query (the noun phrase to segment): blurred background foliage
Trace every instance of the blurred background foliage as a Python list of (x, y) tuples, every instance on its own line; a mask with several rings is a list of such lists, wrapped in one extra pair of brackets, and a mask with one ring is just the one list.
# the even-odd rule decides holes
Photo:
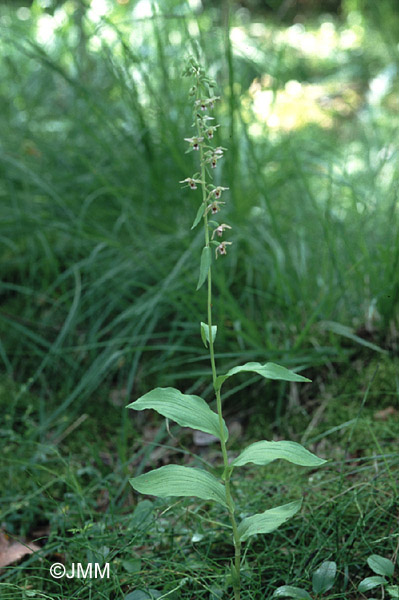
[[(221, 219), (231, 225), (229, 254), (215, 264), (214, 314), (219, 327), (216, 347), (219, 370), (247, 361), (274, 361), (303, 371), (314, 383), (298, 387), (237, 378), (234, 387), (223, 386), (233, 451), (237, 440), (289, 436), (331, 460), (325, 469), (308, 475), (280, 465), (235, 484), (238, 504), (263, 507), (265, 495), (278, 493), (283, 504), (289, 494), (307, 494), (306, 514), (286, 530), (253, 545), (246, 556), (253, 569), (248, 587), (259, 586), (250, 598), (264, 599), (267, 590), (308, 577), (323, 560), (338, 561), (340, 598), (357, 598), (356, 577), (367, 576), (366, 557), (372, 552), (397, 556), (397, 428), (399, 299), (398, 129), (399, 10), (396, 0), (92, 0), (0, 2), (0, 331), (1, 479), (0, 523), (10, 535), (41, 539), (40, 562), (35, 555), (0, 576), (14, 582), (24, 599), (42, 589), (47, 597), (92, 599), (92, 588), (84, 582), (49, 580), (48, 565), (59, 561), (113, 560), (113, 578), (102, 583), (101, 598), (125, 597), (131, 586), (160, 585), (169, 598), (218, 598), (225, 581), (225, 557), (231, 554), (209, 508), (171, 507), (165, 517), (164, 503), (137, 500), (130, 490), (128, 476), (168, 462), (189, 460), (192, 451), (215, 463), (214, 446), (200, 447), (186, 430), (169, 432), (154, 416), (130, 416), (124, 406), (152, 387), (170, 385), (213, 401), (208, 354), (201, 343), (199, 322), (205, 319), (205, 290), (195, 293), (204, 233), (190, 229), (201, 198), (178, 183), (198, 170), (182, 139), (191, 136), (192, 113), (182, 69), (189, 54), (195, 54), (218, 84), (217, 144), (228, 149), (215, 174), (215, 183), (230, 187)], [(188, 591), (169, 594), (185, 573)], [(2, 597), (15, 599), (14, 583), (0, 592)], [(149, 506), (150, 526), (139, 512)]]
[(376, 351), (397, 349), (399, 284), (398, 177), (398, 9), (394, 0), (284, 0), (228, 2), (192, 0), (96, 0), (92, 2), (43, 0), (31, 3), (2, 3), (0, 10), (0, 130), (1, 259), (0, 358), (9, 377), (21, 384), (21, 396), (31, 389), (43, 400), (42, 433), (69, 409), (64, 428), (93, 394), (106, 398), (113, 389), (122, 390), (125, 400), (144, 391), (150, 382), (199, 390), (210, 370), (199, 337), (198, 321), (204, 316), (204, 293), (194, 293), (202, 233), (189, 232), (198, 201), (177, 183), (195, 170), (192, 155), (186, 155), (183, 139), (190, 134), (191, 116), (182, 66), (189, 53), (197, 54), (218, 82), (222, 101), (216, 116), (221, 123), (217, 142), (229, 149), (216, 180), (231, 188), (226, 217), (232, 225), (234, 244), (226, 260), (217, 262), (215, 313), (220, 328), (218, 364), (229, 366), (243, 360), (278, 360), (289, 366), (313, 367), (346, 360), (361, 344)]

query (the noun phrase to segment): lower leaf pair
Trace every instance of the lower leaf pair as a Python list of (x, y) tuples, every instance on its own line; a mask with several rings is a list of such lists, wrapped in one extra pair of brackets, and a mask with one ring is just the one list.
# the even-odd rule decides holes
[[(188, 497), (194, 496), (206, 500), (212, 500), (220, 504), (230, 512), (234, 512), (234, 505), (225, 484), (226, 478), (219, 480), (209, 472), (196, 468), (174, 465), (168, 465), (131, 479), (130, 483), (137, 492), (163, 497), (173, 496)], [(224, 445), (228, 438), (228, 430), (223, 418), (212, 410), (203, 399), (197, 396), (185, 394), (174, 388), (156, 388), (129, 405), (134, 410), (154, 409), (160, 414), (184, 427), (189, 427), (214, 435)], [(287, 441), (268, 441), (264, 440), (248, 445), (228, 466), (228, 481), (234, 468), (247, 464), (266, 465), (277, 459), (283, 459), (297, 465), (311, 467), (319, 466), (325, 462), (295, 442)], [(295, 514), (301, 507), (302, 499), (267, 510), (261, 513), (244, 518), (238, 526), (237, 531), (240, 543), (255, 534), (271, 532)], [(308, 381), (304, 377), (270, 362), (263, 366), (258, 363), (248, 363), (240, 367), (232, 368), (227, 374), (217, 378), (216, 382), (217, 394), (226, 378), (243, 371), (252, 371), (272, 379), (282, 379), (290, 381)]]

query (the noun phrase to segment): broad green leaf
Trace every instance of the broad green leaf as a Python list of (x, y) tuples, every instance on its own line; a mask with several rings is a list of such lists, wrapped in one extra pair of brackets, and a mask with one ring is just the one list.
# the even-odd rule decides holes
[(207, 589), (210, 591), (209, 600), (222, 600), (225, 595), (225, 591), (217, 585), (214, 585)]
[(298, 600), (311, 600), (311, 597), (307, 591), (293, 586), (288, 586), (284, 585), (276, 589), (272, 597), (287, 598), (292, 598)]
[(394, 564), (388, 559), (376, 554), (369, 556), (367, 562), (370, 567), (376, 574), (389, 577), (392, 577), (394, 572)]
[[(201, 337), (205, 347), (205, 348), (209, 347), (207, 345), (209, 342), (209, 325), (203, 322), (201, 322)], [(216, 337), (217, 332), (217, 328), (216, 324), (211, 326), (212, 334), (212, 342), (214, 342)]]
[(386, 586), (386, 588), (385, 588), (387, 592), (391, 597), (396, 599), (399, 598), (399, 586), (397, 585), (389, 585), (391, 586)]
[(201, 257), (200, 268), (200, 273), (198, 282), (196, 290), (199, 290), (207, 278), (209, 269), (211, 265), (211, 250), (210, 246), (205, 246), (202, 251)]
[(333, 561), (327, 561), (323, 562), (313, 574), (312, 580), (313, 590), (316, 594), (323, 594), (331, 589), (333, 586), (336, 575), (337, 569), (337, 564)]
[(149, 500), (144, 500), (137, 503), (132, 515), (130, 525), (134, 530), (141, 530), (146, 528), (153, 520), (153, 503)]
[(361, 581), (358, 587), (358, 591), (362, 592), (362, 593), (370, 590), (380, 585), (383, 585), (389, 582), (383, 577), (379, 576), (371, 576), (373, 577), (368, 577)]
[(277, 459), (283, 459), (300, 466), (315, 467), (323, 464), (327, 461), (319, 458), (315, 455), (296, 442), (286, 441), (258, 441), (245, 448), (241, 454), (236, 459), (232, 461), (231, 466), (241, 466), (249, 463), (253, 463), (257, 465), (266, 465)]
[(231, 369), (224, 375), (217, 377), (216, 382), (216, 387), (220, 388), (224, 381), (228, 378), (240, 372), (254, 372), (268, 379), (289, 381), (296, 382), (308, 382), (312, 381), (281, 366), (273, 363), (267, 363), (263, 365), (257, 362), (249, 362), (244, 365), (235, 367)]
[(246, 518), (238, 525), (238, 531), (241, 541), (244, 541), (252, 535), (260, 533), (268, 533), (273, 531), (290, 518), (301, 508), (302, 500), (296, 501), (267, 510), (264, 512)]
[(195, 496), (207, 500), (213, 500), (227, 507), (224, 486), (212, 475), (206, 471), (194, 468), (176, 465), (167, 465), (129, 480), (133, 488), (140, 493), (153, 495), (161, 497), (176, 496)]
[[(160, 414), (174, 421), (184, 427), (188, 427), (202, 431), (213, 435), (220, 439), (219, 419), (218, 414), (211, 410), (207, 403), (200, 397), (193, 395), (183, 394), (178, 390), (174, 388), (155, 388), (126, 407), (139, 411), (147, 409), (151, 409), (155, 410)], [(225, 442), (228, 438), (228, 430), (223, 420)]]
[(205, 208), (205, 204), (203, 203), (202, 202), (198, 210), (195, 218), (191, 228), (192, 231), (198, 224), (203, 216)]
[(126, 561), (128, 560), (122, 561), (122, 565), (126, 571), (130, 574), (136, 573), (140, 571), (142, 567), (142, 563), (140, 559), (132, 559), (134, 560)]

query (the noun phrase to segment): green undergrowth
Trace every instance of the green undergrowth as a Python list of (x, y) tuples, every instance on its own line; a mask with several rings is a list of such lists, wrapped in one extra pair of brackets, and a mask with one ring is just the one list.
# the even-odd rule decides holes
[[(169, 502), (134, 496), (127, 481), (130, 476), (151, 467), (174, 462), (202, 465), (192, 458), (193, 440), (189, 431), (171, 430), (172, 438), (160, 421), (147, 421), (143, 444), (130, 417), (127, 438), (121, 444), (121, 427), (114, 420), (115, 406), (111, 404), (94, 418), (95, 408), (87, 410), (87, 416), (63, 437), (55, 438), (52, 431), (38, 437), (37, 425), (40, 421), (40, 403), (33, 393), (26, 393), (21, 404), (16, 402), (18, 388), (3, 378), (0, 390), (0, 399), (4, 416), (2, 434), (5, 441), (0, 475), (6, 492), (2, 496), (0, 519), (9, 536), (36, 540), (41, 547), (40, 554), (8, 567), (0, 576), (5, 594), (17, 589), (24, 599), (33, 589), (39, 597), (69, 598), (76, 594), (84, 600), (96, 592), (100, 597), (119, 598), (134, 590), (154, 589), (173, 598), (222, 598), (230, 548), (223, 531), (228, 524), (227, 517), (207, 503), (192, 503), (188, 500)], [(244, 516), (267, 506), (268, 497), (283, 503), (304, 495), (304, 504), (300, 515), (272, 535), (257, 537), (246, 545), (243, 578), (244, 598), (268, 599), (277, 586), (287, 584), (305, 587), (317, 565), (326, 560), (334, 560), (338, 566), (338, 577), (330, 598), (358, 599), (355, 587), (362, 577), (368, 576), (366, 558), (374, 552), (391, 558), (397, 543), (397, 501), (399, 418), (397, 411), (397, 361), (386, 357), (380, 360), (373, 359), (361, 369), (348, 369), (338, 377), (326, 377), (321, 387), (316, 384), (297, 398), (299, 405), (288, 406), (291, 396), (287, 396), (287, 421), (297, 433), (296, 439), (330, 461), (318, 471), (294, 468), (284, 461), (259, 469), (246, 468), (247, 477), (232, 480), (239, 514)], [(110, 580), (93, 580), (90, 585), (76, 580), (52, 580), (47, 571), (52, 562), (110, 562)], [(274, 425), (252, 420), (244, 411), (228, 417), (242, 423), (243, 435), (249, 442), (259, 436), (269, 439), (282, 439), (281, 431)], [(211, 445), (200, 448), (200, 457), (219, 473)], [(233, 433), (230, 454), (235, 455)], [(126, 446), (130, 460), (125, 459)]]

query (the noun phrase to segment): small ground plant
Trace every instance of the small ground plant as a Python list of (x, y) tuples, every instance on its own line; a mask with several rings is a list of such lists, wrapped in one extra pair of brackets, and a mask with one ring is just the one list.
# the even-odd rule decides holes
[(312, 586), (313, 596), (309, 592), (302, 588), (287, 585), (281, 586), (274, 591), (273, 598), (289, 598), (299, 600), (311, 600), (320, 598), (333, 587), (335, 581), (337, 570), (337, 564), (333, 561), (326, 561), (321, 564), (313, 574), (312, 579)]
[[(372, 571), (377, 575), (365, 578), (361, 581), (358, 587), (359, 592), (365, 593), (373, 589), (382, 587), (387, 593), (389, 598), (399, 598), (399, 585), (393, 585), (392, 582), (395, 566), (392, 561), (379, 555), (374, 554), (368, 557), (367, 562)], [(374, 598), (370, 598), (370, 600), (375, 600)]]
[(212, 435), (220, 441), (223, 471), (220, 479), (203, 469), (170, 464), (130, 479), (130, 483), (137, 492), (162, 497), (178, 496), (183, 497), (196, 497), (217, 502), (228, 512), (235, 553), (230, 570), (235, 600), (240, 600), (241, 545), (252, 535), (272, 532), (300, 509), (302, 500), (291, 502), (245, 518), (238, 523), (231, 487), (231, 476), (237, 468), (250, 463), (263, 466), (277, 459), (283, 459), (299, 466), (316, 467), (325, 462), (297, 443), (289, 441), (259, 441), (247, 446), (234, 460), (229, 461), (227, 450), (229, 431), (223, 418), (221, 393), (224, 382), (236, 374), (244, 372), (254, 372), (268, 379), (295, 382), (305, 382), (310, 380), (277, 364), (252, 362), (234, 368), (218, 376), (216, 365), (214, 347), (218, 328), (212, 321), (212, 276), (213, 248), (216, 258), (226, 254), (227, 248), (232, 242), (221, 239), (232, 227), (216, 219), (225, 202), (222, 198), (229, 187), (213, 184), (211, 174), (223, 156), (225, 148), (211, 145), (218, 126), (211, 115), (215, 104), (220, 98), (214, 95), (215, 82), (208, 77), (194, 58), (190, 58), (183, 75), (193, 79), (189, 94), (193, 101), (194, 135), (185, 139), (189, 145), (187, 152), (197, 152), (199, 156), (200, 171), (180, 182), (192, 190), (201, 189), (202, 199), (192, 226), (192, 230), (202, 221), (204, 228), (205, 243), (202, 251), (197, 291), (207, 282), (207, 323), (201, 322), (200, 331), (203, 343), (209, 351), (217, 411), (213, 411), (203, 398), (193, 395), (185, 394), (174, 388), (155, 388), (127, 406), (135, 410), (151, 409), (184, 427), (189, 427)]

